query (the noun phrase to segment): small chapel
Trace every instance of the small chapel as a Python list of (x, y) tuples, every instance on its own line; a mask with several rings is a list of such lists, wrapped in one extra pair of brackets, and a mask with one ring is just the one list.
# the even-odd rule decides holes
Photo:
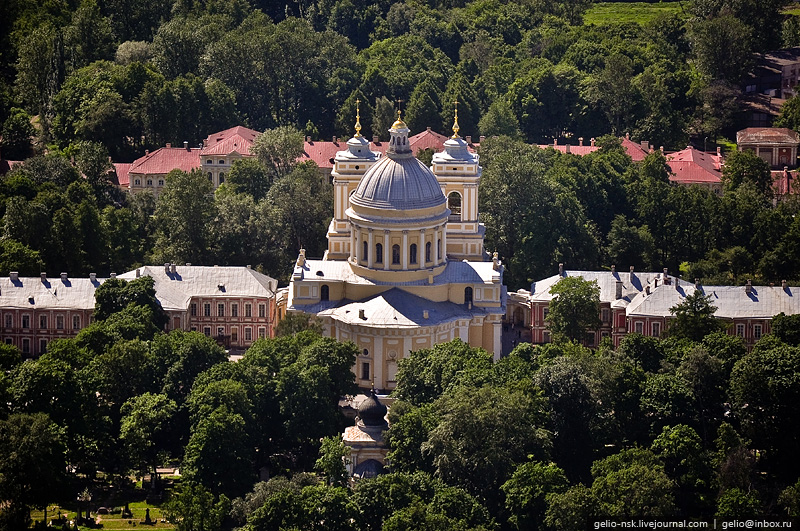
[(359, 388), (391, 391), (395, 386), (398, 361), (411, 352), (458, 338), (492, 353), (498, 360), (501, 350), (501, 326), (507, 295), (503, 280), (503, 267), (496, 254), (490, 256), (484, 248), (485, 228), (478, 217), (478, 190), (481, 174), (478, 156), (459, 135), (457, 108), (451, 137), (444, 144), (443, 151), (434, 154), (430, 168), (415, 157), (409, 145), (409, 129), (400, 115), (389, 130), (390, 144), (383, 156), (369, 149), (369, 141), (360, 134), (360, 120), (357, 112), (354, 136), (347, 141), (347, 149), (336, 153), (332, 175), (334, 191), (334, 215), (327, 232), (328, 247), (322, 259), (310, 259), (301, 249), (292, 274), (286, 302), (286, 311), (315, 314), (322, 322), (325, 335), (356, 343), (360, 355), (354, 370)]

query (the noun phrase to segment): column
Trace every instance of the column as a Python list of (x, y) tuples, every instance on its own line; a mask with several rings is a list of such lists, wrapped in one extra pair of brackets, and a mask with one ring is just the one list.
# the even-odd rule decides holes
[(361, 253), (362, 244), (361, 246), (361, 228), (358, 226), (356, 226), (356, 243), (355, 250), (354, 254), (356, 258), (356, 263), (360, 263), (362, 258)]
[(356, 249), (356, 226), (351, 223), (350, 232), (350, 253), (351, 261), (355, 258), (357, 262)]
[(427, 263), (425, 249), (426, 245), (425, 236), (426, 232), (425, 229), (421, 229), (419, 237), (420, 242), (418, 246), (418, 262), (421, 268), (427, 267)]
[(409, 254), (408, 249), (408, 230), (404, 230), (403, 232), (402, 251), (401, 249), (402, 255), (402, 269), (407, 271), (408, 267)]
[(383, 260), (384, 266), (384, 270), (388, 270), (389, 268), (391, 256), (390, 255), (391, 251), (390, 234), (389, 230), (384, 230), (383, 253), (384, 255)]
[(368, 232), (368, 267), (373, 269), (374, 261), (374, 254), (375, 256), (373, 233), (373, 229), (369, 227)]

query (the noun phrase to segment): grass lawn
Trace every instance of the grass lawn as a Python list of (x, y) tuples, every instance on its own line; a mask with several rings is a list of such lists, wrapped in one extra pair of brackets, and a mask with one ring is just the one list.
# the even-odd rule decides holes
[(689, 18), (685, 7), (681, 8), (681, 2), (675, 1), (671, 2), (597, 2), (587, 12), (584, 17), (584, 23), (600, 25), (607, 24), (632, 23), (645, 24), (660, 14), (676, 14), (684, 18)]
[[(98, 515), (95, 511), (91, 514), (101, 526), (92, 528), (79, 526), (80, 531), (87, 531), (91, 529), (115, 530), (113, 531), (144, 529), (157, 529), (161, 530), (174, 529), (174, 525), (167, 523), (161, 523), (162, 513), (160, 507), (144, 502), (132, 502), (128, 505), (133, 515), (129, 518), (122, 518), (119, 510), (114, 514), (108, 514)], [(60, 515), (66, 515), (68, 521), (76, 518), (76, 511), (53, 505), (48, 507), (47, 516), (49, 522)], [(42, 520), (44, 511), (31, 511), (31, 517), (33, 521)], [(155, 524), (147, 526), (143, 524), (148, 506), (150, 510), (150, 519)], [(94, 510), (98, 508), (93, 505)]]

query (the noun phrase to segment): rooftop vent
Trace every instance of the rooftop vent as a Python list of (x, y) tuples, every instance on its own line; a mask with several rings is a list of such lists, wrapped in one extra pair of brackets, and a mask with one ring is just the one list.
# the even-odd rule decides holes
[(95, 282), (97, 279), (97, 274), (95, 273), (90, 273), (90, 281)]
[(425, 309), (427, 310), (423, 310), (423, 318), (425, 319), (429, 319), (429, 310)]
[(42, 282), (46, 282), (47, 280), (47, 274), (46, 272), (42, 272), (41, 271), (40, 276)]
[(66, 272), (62, 272), (60, 275), (62, 282), (66, 282), (68, 279), (68, 273)]
[(110, 274), (110, 278), (115, 279), (117, 275), (116, 272), (111, 272)]
[(359, 319), (364, 320), (366, 320), (365, 311), (364, 309), (359, 309)]
[(10, 280), (14, 281), (18, 281), (19, 277), (19, 275), (17, 271), (11, 271), (9, 275), (10, 275)]

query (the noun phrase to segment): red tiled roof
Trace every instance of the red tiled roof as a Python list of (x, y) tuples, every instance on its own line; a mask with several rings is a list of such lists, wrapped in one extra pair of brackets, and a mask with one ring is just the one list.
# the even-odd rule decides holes
[(148, 154), (134, 161), (128, 171), (129, 174), (149, 174), (153, 175), (162, 174), (166, 174), (174, 169), (178, 169), (187, 172), (200, 167), (200, 148), (182, 148), (164, 147)]
[(639, 162), (643, 160), (648, 155), (648, 151), (639, 143), (633, 142), (627, 135), (621, 138), (621, 143), (627, 153), (631, 158), (635, 162)]
[(800, 144), (800, 135), (791, 129), (785, 128), (750, 127), (737, 132), (737, 144), (777, 144), (775, 143), (784, 144), (796, 145)]
[(787, 170), (771, 171), (773, 182), (773, 189), (776, 194), (780, 196), (784, 196), (795, 192), (794, 187), (794, 181), (796, 177), (796, 171), (795, 174)]
[(128, 188), (130, 182), (129, 171), (133, 163), (113, 163), (114, 168), (114, 172), (116, 176), (116, 184), (121, 187)]
[(721, 182), (720, 162), (717, 156), (695, 149), (691, 145), (686, 149), (667, 155), (667, 163), (670, 167), (674, 175), (670, 176), (670, 181), (680, 183), (717, 183)]
[(579, 146), (562, 144), (541, 144), (537, 146), (542, 149), (552, 148), (562, 153), (569, 153), (578, 156), (585, 156), (600, 149), (600, 147), (595, 145), (577, 145)]
[(204, 141), (204, 147), (202, 148), (201, 155), (226, 155), (235, 152), (245, 156), (250, 155), (250, 148), (255, 138), (261, 134), (257, 131), (240, 126), (238, 126), (216, 133), (209, 135)]

